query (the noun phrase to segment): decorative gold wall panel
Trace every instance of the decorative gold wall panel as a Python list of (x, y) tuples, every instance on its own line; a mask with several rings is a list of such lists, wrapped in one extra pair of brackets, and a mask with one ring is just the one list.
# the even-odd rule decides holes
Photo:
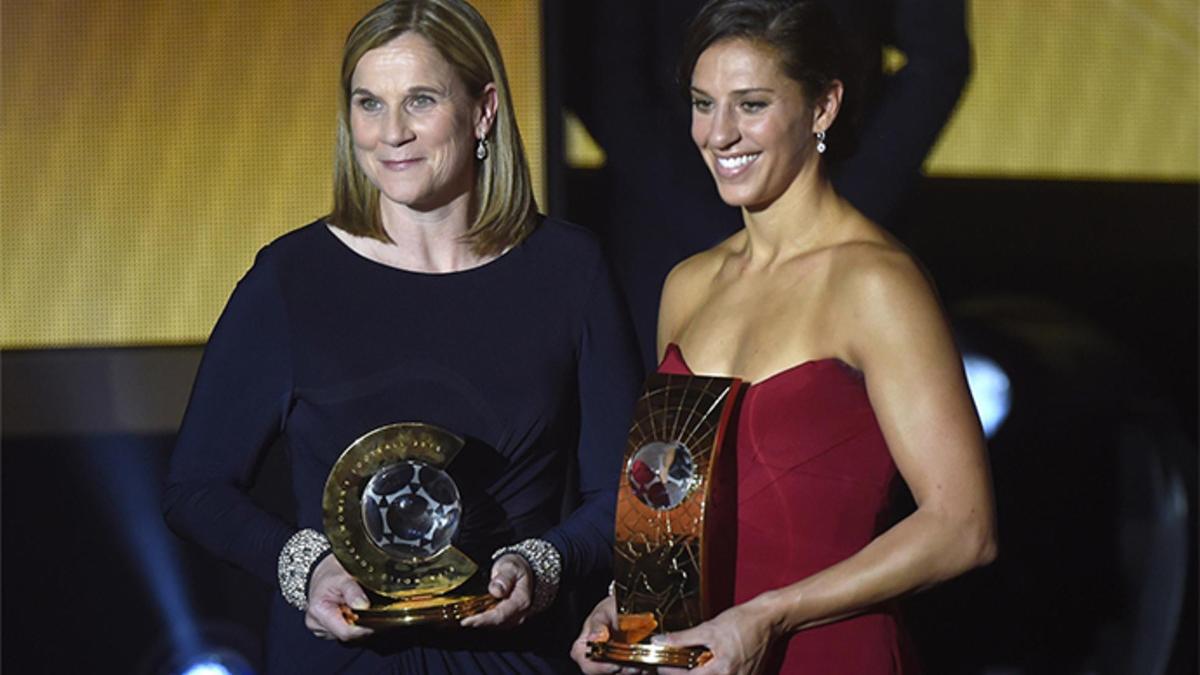
[[(0, 18), (0, 95), (3, 101), (0, 135), (0, 346), (4, 348), (203, 343), (235, 283), (264, 243), (328, 212), (340, 47), (353, 24), (376, 0), (256, 0), (252, 2), (111, 0), (104, 2), (23, 0), (3, 3)], [(536, 0), (480, 0), (474, 3), (493, 25), (505, 57), (539, 197), (544, 204), (540, 6)]]

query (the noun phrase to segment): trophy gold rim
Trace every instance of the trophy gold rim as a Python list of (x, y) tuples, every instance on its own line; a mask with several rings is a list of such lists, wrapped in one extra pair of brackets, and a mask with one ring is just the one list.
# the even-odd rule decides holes
[(450, 463), (465, 444), (462, 438), (435, 425), (418, 422), (403, 422), (383, 426), (364, 434), (348, 446), (335, 463), (327, 479), (323, 497), (324, 528), (335, 557), (364, 587), (393, 601), (418, 596), (445, 594), (466, 582), (479, 569), (472, 560), (452, 545), (426, 561), (406, 563), (393, 559), (365, 535), (360, 505), (361, 493), (369, 477), (388, 464), (407, 459), (422, 462), (441, 469)]
[(702, 665), (712, 657), (711, 651), (704, 647), (680, 647), (646, 644), (629, 644), (612, 641), (596, 641), (587, 643), (587, 655), (589, 659), (639, 666), (661, 666), (691, 669)]
[(386, 628), (404, 626), (456, 623), (467, 617), (486, 611), (497, 603), (498, 599), (489, 594), (469, 596), (436, 596), (432, 598), (404, 601), (363, 610), (343, 608), (343, 614), (349, 623), (370, 628)]

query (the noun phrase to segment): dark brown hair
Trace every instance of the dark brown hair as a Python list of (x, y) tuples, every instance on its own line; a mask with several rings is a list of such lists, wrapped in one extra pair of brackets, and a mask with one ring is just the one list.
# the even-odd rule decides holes
[(828, 8), (819, 0), (709, 0), (699, 11), (687, 30), (678, 75), (678, 82), (685, 96), (690, 98), (691, 79), (696, 63), (705, 50), (714, 44), (729, 39), (744, 39), (765, 45), (777, 55), (782, 73), (799, 84), (810, 102), (825, 93), (835, 80), (843, 82), (844, 91), (838, 117), (829, 133), (827, 158), (836, 159), (847, 155), (853, 150), (854, 102), (857, 93), (852, 82), (853, 69), (849, 50), (844, 42), (836, 19)]

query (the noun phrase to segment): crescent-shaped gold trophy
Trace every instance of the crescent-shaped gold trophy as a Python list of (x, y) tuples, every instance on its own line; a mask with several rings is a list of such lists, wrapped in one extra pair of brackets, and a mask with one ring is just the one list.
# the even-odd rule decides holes
[(373, 604), (367, 609), (342, 608), (348, 622), (376, 629), (421, 624), (453, 625), (466, 616), (484, 611), (496, 602), (482, 587), (479, 592), (462, 592), (475, 575), (479, 565), (452, 544), (463, 514), (458, 488), (445, 469), (464, 446), (463, 438), (431, 424), (410, 422), (382, 426), (360, 437), (342, 453), (327, 479), (323, 496), (323, 516), (325, 532), (337, 561), (367, 590)]
[(720, 453), (743, 386), (740, 379), (654, 374), (649, 377), (635, 409), (634, 420), (628, 437), (616, 508), (613, 591), (618, 611), (618, 626), (608, 635), (587, 644), (589, 659), (640, 666), (699, 667), (712, 656), (704, 646), (672, 647), (652, 644), (654, 635), (690, 628), (732, 605), (734, 537), (736, 522), (734, 453)]

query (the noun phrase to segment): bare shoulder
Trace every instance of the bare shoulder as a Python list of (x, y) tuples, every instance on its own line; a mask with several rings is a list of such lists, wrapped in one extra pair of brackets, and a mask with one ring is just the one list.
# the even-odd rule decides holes
[(724, 243), (717, 246), (695, 254), (678, 263), (668, 274), (663, 284), (662, 299), (664, 305), (683, 305), (688, 306), (701, 302), (712, 280), (729, 254)]
[(827, 270), (829, 287), (834, 290), (835, 300), (840, 307), (867, 310), (875, 310), (918, 303), (936, 302), (935, 291), (928, 275), (916, 259), (905, 248), (890, 242), (858, 241), (839, 245), (830, 250)]
[(887, 242), (856, 242), (839, 246), (831, 254), (828, 270), (830, 326), (850, 363), (861, 369), (883, 356), (904, 354), (920, 359), (922, 354), (934, 359), (952, 343), (947, 324), (933, 285), (918, 261), (900, 246)]
[(713, 276), (720, 267), (727, 254), (724, 250), (724, 243), (717, 246), (697, 253), (676, 264), (667, 276), (664, 286), (677, 287), (683, 290), (690, 288)]
[(658, 333), (659, 351), (661, 352), (666, 343), (674, 339), (681, 328), (705, 302), (711, 290), (712, 282), (730, 253), (726, 242), (689, 257), (677, 264), (669, 273), (664, 281), (659, 310)]

